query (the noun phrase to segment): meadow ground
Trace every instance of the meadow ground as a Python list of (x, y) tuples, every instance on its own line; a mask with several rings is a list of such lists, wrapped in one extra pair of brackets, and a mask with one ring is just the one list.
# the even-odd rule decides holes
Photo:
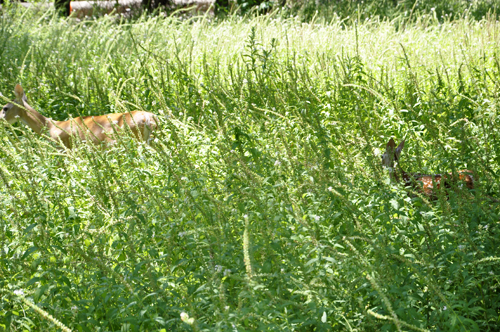
[[(0, 19), (0, 88), (4, 101), (10, 100), (15, 83), (22, 83), (31, 105), (46, 116), (60, 119), (141, 109), (158, 114), (162, 125), (150, 147), (125, 136), (107, 152), (85, 144), (69, 152), (60, 152), (56, 144), (38, 136), (23, 126), (0, 125), (0, 330), (16, 331), (70, 329), (76, 331), (256, 331), (322, 331), (333, 330), (356, 331), (498, 331), (500, 300), (500, 210), (498, 200), (500, 167), (500, 23), (491, 17), (478, 21), (465, 17), (452, 21), (432, 15), (389, 21), (318, 20), (308, 23), (275, 15), (245, 18), (231, 17), (220, 21), (201, 17), (183, 20), (145, 16), (135, 21), (116, 22), (108, 18), (79, 22), (46, 14), (6, 11)], [(379, 158), (389, 138), (407, 139), (401, 162), (407, 170), (429, 173), (452, 172), (466, 168), (475, 171), (476, 187), (471, 191), (456, 186), (433, 202), (392, 183)]]

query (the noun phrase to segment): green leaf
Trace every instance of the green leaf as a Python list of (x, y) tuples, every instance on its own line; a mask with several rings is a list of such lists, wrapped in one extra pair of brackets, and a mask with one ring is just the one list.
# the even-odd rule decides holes
[(39, 248), (35, 246), (31, 247), (25, 251), (23, 255), (20, 259), (23, 260), (34, 252), (38, 250)]
[(35, 290), (34, 295), (34, 299), (35, 303), (40, 302), (40, 299), (41, 297), (45, 292), (48, 288), (50, 286), (46, 285), (43, 285)]
[(26, 287), (28, 287), (39, 281), (40, 279), (39, 277), (35, 277), (31, 279), (26, 283)]

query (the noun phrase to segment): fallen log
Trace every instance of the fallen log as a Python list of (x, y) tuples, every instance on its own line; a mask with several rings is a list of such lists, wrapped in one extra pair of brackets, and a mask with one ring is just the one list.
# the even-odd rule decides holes
[[(53, 3), (34, 3), (18, 2), (14, 2), (17, 4), (22, 6), (26, 8), (42, 10), (43, 9), (47, 9), (51, 7), (53, 7)], [(3, 8), (3, 5), (0, 5), (0, 10), (4, 9)]]
[(73, 17), (80, 18), (84, 18), (88, 16), (92, 16), (96, 14), (109, 14), (113, 12), (116, 14), (127, 14), (134, 10), (140, 9), (142, 4), (142, 0), (116, 0), (114, 1), (74, 1), (70, 2), (69, 11), (69, 15)]
[[(139, 10), (143, 4), (143, 0), (122, 0), (100, 1), (72, 1), (68, 3), (66, 0), (56, 0), (56, 7), (63, 11), (65, 15), (81, 19), (97, 15), (110, 14), (112, 13), (125, 15), (130, 14), (135, 10)], [(207, 11), (213, 12), (213, 6), (216, 0), (173, 0), (171, 1), (173, 8), (188, 8), (193, 7), (193, 11), (197, 13), (204, 13)], [(20, 5), (26, 8), (38, 10), (45, 10), (54, 6), (54, 3), (35, 3), (17, 2), (16, 4)], [(2, 5), (0, 5), (0, 10), (2, 10)]]

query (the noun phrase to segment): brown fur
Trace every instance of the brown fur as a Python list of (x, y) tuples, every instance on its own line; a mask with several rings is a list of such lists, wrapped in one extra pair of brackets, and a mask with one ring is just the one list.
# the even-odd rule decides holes
[[(399, 164), (399, 157), (404, 146), (404, 139), (397, 148), (393, 139), (391, 138), (387, 144), (385, 152), (382, 157), (382, 164), (390, 169), (392, 180), (398, 183), (404, 181), (405, 187), (411, 187), (420, 192), (434, 199), (436, 198), (436, 190), (440, 189), (443, 184), (445, 188), (451, 188), (453, 184), (460, 182), (465, 184), (468, 189), (474, 189), (473, 171), (465, 170), (458, 171), (455, 177), (452, 173), (428, 175), (417, 173), (409, 173), (404, 171)], [(398, 170), (394, 170), (394, 162), (398, 162)]]
[(27, 102), (26, 96), (21, 86), (17, 84), (14, 91), (16, 97), (14, 101), (4, 106), (0, 113), (0, 118), (5, 120), (12, 124), (18, 121), (23, 122), (37, 133), (41, 134), (43, 129), (47, 127), (50, 138), (55, 141), (60, 142), (67, 148), (71, 148), (75, 141), (82, 141), (95, 143), (106, 142), (111, 143), (116, 140), (115, 134), (121, 131), (126, 127), (130, 128), (133, 134), (140, 140), (148, 141), (151, 132), (157, 128), (158, 120), (155, 114), (142, 111), (135, 111), (127, 113), (118, 113), (96, 116), (90, 116), (80, 117), (64, 121), (56, 121), (45, 117), (33, 109)]

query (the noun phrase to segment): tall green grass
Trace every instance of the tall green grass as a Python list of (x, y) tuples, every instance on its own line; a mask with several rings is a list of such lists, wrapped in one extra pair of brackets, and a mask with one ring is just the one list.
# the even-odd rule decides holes
[[(84, 145), (66, 152), (22, 126), (1, 125), (0, 174), (0, 329), (46, 331), (64, 327), (77, 331), (237, 330), (358, 331), (427, 330), (496, 331), (499, 323), (499, 208), (498, 204), (500, 151), (499, 68), (500, 25), (495, 20), (439, 22), (433, 17), (419, 17), (402, 29), (388, 22), (369, 21), (351, 25), (341, 21), (308, 24), (272, 16), (216, 21), (203, 17), (182, 21), (172, 18), (143, 18), (133, 22), (117, 22), (106, 18), (84, 22), (20, 13), (4, 13), (0, 23), (0, 90), (8, 99), (16, 82), (22, 83), (34, 108), (55, 119), (143, 109), (158, 114), (162, 125), (150, 147), (125, 136), (107, 151)], [(410, 195), (400, 186), (392, 184), (380, 164), (380, 155), (390, 137), (408, 140), (401, 161), (406, 170), (433, 173), (470, 169), (475, 171), (476, 187), (472, 192), (456, 187), (432, 203), (425, 197)]]

